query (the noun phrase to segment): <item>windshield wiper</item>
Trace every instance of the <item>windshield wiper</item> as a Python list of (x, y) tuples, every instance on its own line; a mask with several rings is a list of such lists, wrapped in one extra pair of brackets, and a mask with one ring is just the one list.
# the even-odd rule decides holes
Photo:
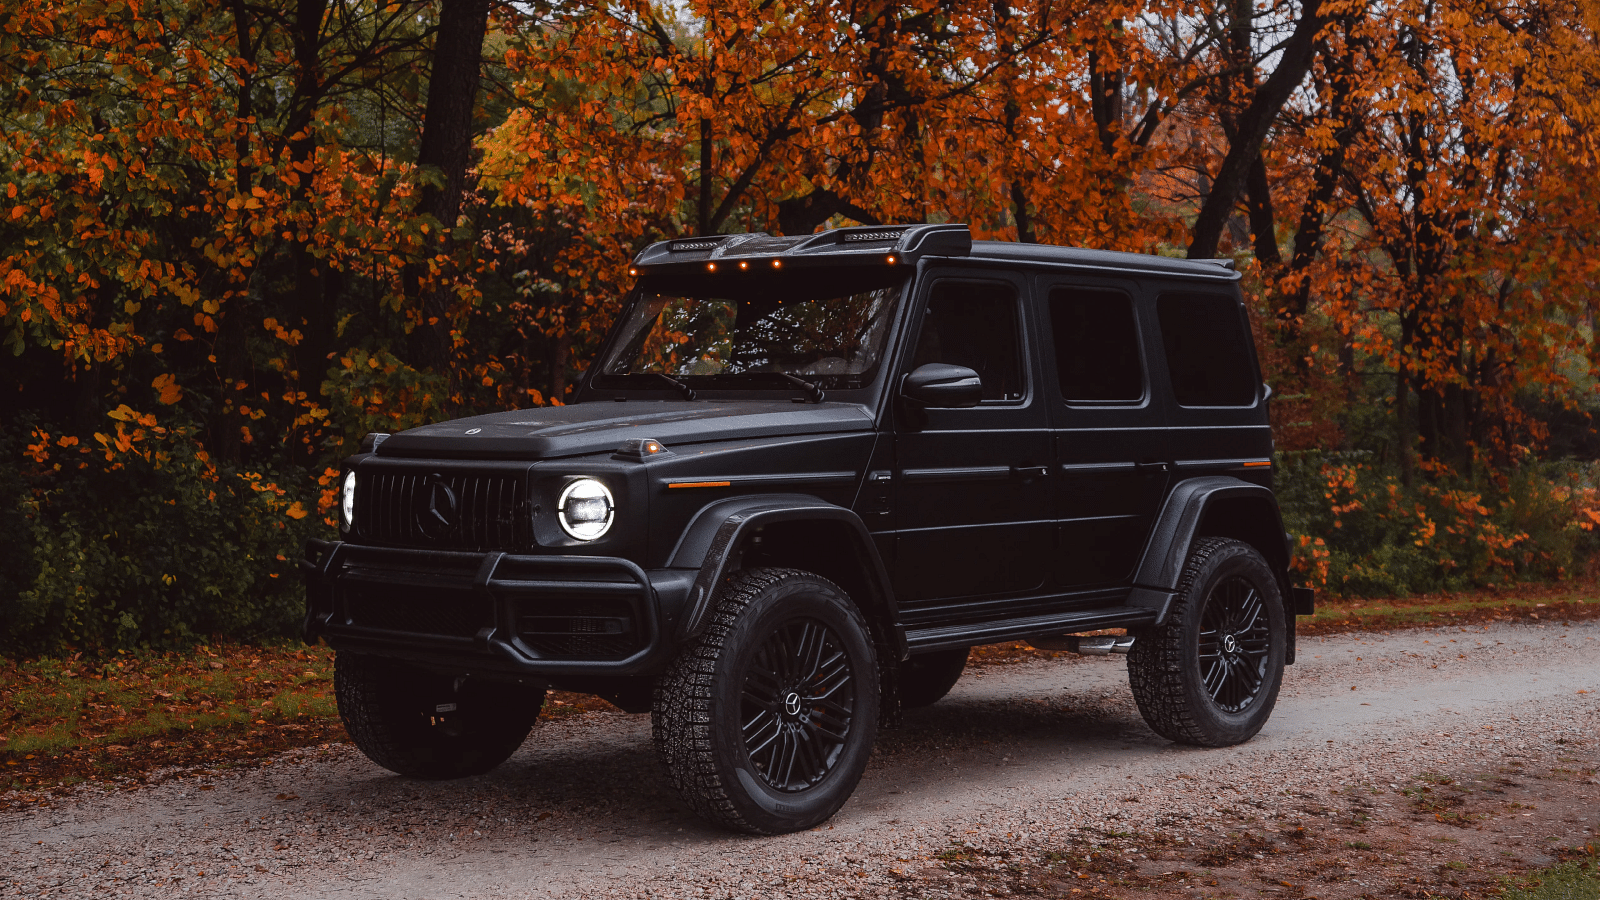
[(806, 393), (811, 403), (822, 403), (826, 396), (824, 390), (816, 383), (804, 378), (785, 372), (774, 372), (770, 374), (776, 375), (802, 388)]
[(669, 383), (678, 390), (685, 400), (692, 401), (696, 400), (697, 396), (696, 392), (686, 383), (662, 372), (656, 372), (652, 373), (647, 373), (663, 380)]
[(760, 372), (747, 372), (738, 374), (750, 376), (763, 376), (771, 378), (780, 378), (803, 389), (806, 394), (806, 400), (796, 402), (805, 402), (820, 403), (824, 401), (826, 395), (823, 389), (817, 384), (809, 380), (786, 372), (776, 371), (764, 371)]

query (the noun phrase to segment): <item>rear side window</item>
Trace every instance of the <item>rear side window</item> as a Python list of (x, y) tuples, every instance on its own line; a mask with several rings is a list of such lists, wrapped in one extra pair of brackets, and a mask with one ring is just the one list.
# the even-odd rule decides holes
[(1237, 300), (1229, 295), (1198, 293), (1169, 293), (1158, 297), (1157, 312), (1173, 391), (1177, 403), (1183, 406), (1247, 406), (1253, 403), (1257, 394), (1248, 328)]
[(1014, 401), (1022, 399), (1025, 393), (1018, 325), (1018, 298), (1014, 287), (1008, 283), (944, 280), (936, 283), (932, 289), (913, 361), (912, 369), (930, 363), (945, 363), (970, 368), (980, 376), (986, 401)]
[(1138, 403), (1144, 396), (1144, 380), (1132, 299), (1121, 292), (1081, 288), (1057, 287), (1049, 295), (1050, 313), (1060, 388), (1063, 398), (1069, 402)]

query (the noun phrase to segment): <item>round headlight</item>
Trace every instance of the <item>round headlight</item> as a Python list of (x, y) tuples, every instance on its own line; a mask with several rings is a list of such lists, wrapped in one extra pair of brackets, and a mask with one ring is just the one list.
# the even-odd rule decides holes
[(561, 493), (557, 505), (559, 522), (566, 534), (580, 541), (590, 541), (600, 538), (610, 529), (614, 518), (615, 508), (613, 496), (603, 483), (591, 478), (581, 478), (570, 483)]
[(356, 474), (351, 470), (346, 475), (343, 481), (342, 492), (342, 503), (341, 507), (345, 529), (349, 530), (354, 525), (354, 518), (356, 483)]

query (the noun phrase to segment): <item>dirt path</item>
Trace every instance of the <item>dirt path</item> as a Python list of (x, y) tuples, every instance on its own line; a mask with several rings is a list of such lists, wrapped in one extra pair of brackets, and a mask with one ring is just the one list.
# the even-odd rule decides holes
[(1307, 638), (1267, 728), (1247, 745), (1214, 751), (1180, 747), (1154, 737), (1133, 707), (1121, 658), (1032, 661), (976, 669), (944, 700), (885, 736), (856, 796), (831, 823), (811, 832), (764, 840), (730, 836), (702, 826), (673, 797), (651, 754), (647, 716), (593, 714), (540, 726), (518, 756), (489, 776), (452, 783), (414, 783), (390, 776), (345, 746), (285, 755), (263, 769), (181, 778), (144, 789), (84, 792), (51, 808), (0, 813), (0, 896), (585, 897), (931, 896), (991, 893), (1088, 896), (1403, 896), (1412, 884), (1472, 889), (1600, 837), (1600, 622)]

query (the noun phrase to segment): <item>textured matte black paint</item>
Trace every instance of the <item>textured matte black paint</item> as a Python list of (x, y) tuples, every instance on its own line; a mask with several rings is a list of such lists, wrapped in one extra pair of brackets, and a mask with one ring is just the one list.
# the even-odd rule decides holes
[[(652, 677), (703, 627), (721, 583), (742, 566), (798, 566), (802, 557), (850, 578), (854, 597), (890, 655), (1108, 627), (1142, 627), (1165, 617), (1190, 546), (1209, 527), (1257, 544), (1302, 615), (1312, 598), (1288, 589), (1288, 552), (1271, 487), (1271, 438), (1264, 390), (1248, 405), (1211, 409), (1178, 406), (1173, 399), (1155, 310), (1158, 296), (1175, 292), (1223, 294), (1243, 313), (1231, 264), (1043, 246), (971, 241), (963, 225), (844, 230), (801, 238), (738, 236), (651, 246), (636, 258), (635, 267), (669, 269), (724, 261), (780, 259), (782, 265), (897, 265), (914, 271), (889, 332), (889, 351), (874, 380), (841, 402), (810, 403), (780, 383), (688, 402), (668, 385), (603, 393), (585, 385), (568, 406), (497, 413), (426, 426), (390, 436), (346, 463), (358, 474), (357, 525), (347, 541), (308, 547), (308, 636), (325, 636), (335, 647), (399, 657), (444, 670), (575, 683), (578, 677)], [(1004, 283), (1019, 297), (1022, 382), (1014, 393), (967, 409), (926, 409), (897, 396), (909, 372), (930, 288), (944, 284)], [(1047, 300), (1052, 291), (1074, 287), (1132, 298), (1146, 390), (1136, 402), (1082, 402), (1062, 398)], [(474, 552), (442, 552), (428, 541), (468, 541), (445, 530), (362, 529), (363, 516), (413, 516), (404, 497), (377, 509), (362, 494), (379, 474), (406, 473), (472, 490), (474, 472), (509, 472), (525, 487), (514, 504), (474, 498)], [(580, 604), (587, 597), (620, 597), (632, 606), (592, 614), (593, 621), (644, 629), (642, 650), (620, 659), (547, 659), (516, 637), (518, 611), (535, 601)], [(470, 637), (383, 630), (344, 620), (344, 591), (381, 589), (437, 584), (441, 597), (480, 598), (494, 618)], [(615, 495), (615, 525), (599, 541), (579, 542), (560, 531), (553, 508), (564, 486), (578, 476), (599, 478)], [(928, 577), (934, 569), (983, 577)], [(527, 517), (511, 529), (494, 516)]]

